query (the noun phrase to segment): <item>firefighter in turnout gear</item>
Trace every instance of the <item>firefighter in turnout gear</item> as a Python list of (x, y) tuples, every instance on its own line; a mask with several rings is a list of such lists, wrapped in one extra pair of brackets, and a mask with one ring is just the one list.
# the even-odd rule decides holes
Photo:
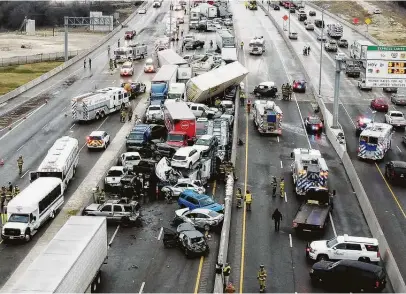
[(252, 195), (249, 190), (246, 190), (245, 200), (246, 204), (247, 211), (251, 211), (252, 197)]
[(272, 188), (272, 197), (276, 197), (277, 186), (278, 186), (277, 180), (275, 176), (273, 176), (272, 183), (271, 182)]
[(17, 163), (19, 171), (20, 176), (22, 173), (23, 165), (24, 161), (22, 156), (21, 154), (17, 160)]
[(120, 115), (120, 120), (123, 124), (125, 121), (126, 117), (126, 113), (124, 109), (122, 109)]
[(231, 272), (231, 265), (230, 267), (229, 263), (226, 263), (224, 268), (223, 269), (224, 283), (224, 287), (226, 287), (229, 283), (229, 279)]
[(16, 185), (14, 189), (14, 197), (18, 195), (20, 192), (20, 190), (18, 186)]
[(284, 198), (282, 197), (284, 197), (285, 189), (284, 190), (285, 186), (284, 179), (285, 178), (281, 177), (280, 182), (280, 197)]
[(260, 293), (263, 293), (265, 291), (266, 287), (266, 283), (267, 273), (264, 267), (265, 266), (261, 264), (260, 266), (260, 270), (258, 271), (257, 278), (259, 282), (260, 288)]
[(237, 188), (236, 196), (237, 202), (237, 208), (242, 208), (242, 193), (241, 188)]
[(251, 102), (250, 98), (247, 102), (247, 113), (250, 114), (251, 106)]
[(1, 187), (0, 196), (0, 210), (3, 211), (4, 205), (6, 198), (7, 190), (5, 186), (3, 186)]

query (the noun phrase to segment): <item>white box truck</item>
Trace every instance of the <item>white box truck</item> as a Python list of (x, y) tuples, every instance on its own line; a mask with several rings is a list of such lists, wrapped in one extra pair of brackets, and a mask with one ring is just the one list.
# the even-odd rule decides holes
[(222, 48), (227, 48), (225, 47), (231, 48), (235, 47), (235, 38), (231, 33), (229, 30), (223, 29), (222, 30), (218, 30), (216, 33), (216, 40), (217, 50), (221, 52)]
[(369, 41), (365, 40), (355, 40), (350, 46), (350, 57), (354, 59), (361, 60), (359, 59), (363, 60), (363, 65), (365, 68), (366, 64), (367, 52), (367, 47), (370, 46), (374, 46), (374, 44)]
[(48, 245), (28, 267), (25, 272), (13, 286), (10, 292), (15, 293), (77, 293), (96, 292), (101, 282), (101, 268), (107, 258), (108, 246), (106, 218), (102, 217), (78, 216), (72, 216), (68, 220), (49, 243)]
[(237, 85), (248, 75), (248, 70), (240, 63), (236, 61), (208, 72), (192, 78), (186, 85), (186, 92), (187, 100), (191, 102), (202, 103), (211, 97), (214, 97), (223, 93), (227, 88), (231, 86)]
[(234, 62), (238, 60), (237, 57), (237, 49), (235, 48), (223, 48), (221, 53), (221, 57), (223, 61), (227, 64)]
[(168, 99), (180, 99), (181, 101), (185, 101), (185, 95), (186, 87), (184, 83), (171, 83), (169, 87), (168, 96), (167, 100)]
[(217, 16), (217, 7), (214, 6), (206, 3), (203, 3), (198, 6), (200, 10), (200, 14), (205, 17), (210, 18), (216, 18)]
[(187, 64), (187, 61), (173, 50), (171, 49), (167, 49), (165, 50), (160, 51), (157, 53), (158, 57), (158, 63), (161, 68), (164, 65), (180, 65)]

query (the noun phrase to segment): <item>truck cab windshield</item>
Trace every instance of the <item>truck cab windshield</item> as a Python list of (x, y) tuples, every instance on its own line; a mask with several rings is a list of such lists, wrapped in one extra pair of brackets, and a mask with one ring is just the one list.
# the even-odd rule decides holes
[(38, 172), (38, 177), (54, 177), (58, 178), (63, 179), (63, 176), (62, 172)]
[(175, 93), (169, 93), (168, 96), (169, 99), (179, 99), (181, 98), (181, 94)]
[(115, 53), (115, 55), (127, 55), (128, 53), (128, 51), (126, 50), (117, 50), (113, 53)]
[(168, 138), (167, 141), (183, 141), (184, 137), (184, 135), (180, 134), (168, 134)]
[(142, 134), (134, 133), (130, 133), (128, 137), (128, 139), (133, 140), (138, 140), (142, 141), (143, 140), (143, 136)]
[(28, 214), (11, 214), (11, 215), (8, 220), (8, 222), (23, 223), (29, 223), (29, 219), (30, 219)]

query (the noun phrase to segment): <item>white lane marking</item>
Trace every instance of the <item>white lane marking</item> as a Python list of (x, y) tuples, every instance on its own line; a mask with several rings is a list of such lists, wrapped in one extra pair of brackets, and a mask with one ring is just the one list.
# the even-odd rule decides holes
[(288, 202), (287, 195), (285, 191), (284, 193), (284, 197), (286, 204)]
[(277, 140), (279, 144), (280, 141), (279, 136), (277, 136)]
[(163, 231), (163, 227), (161, 227), (157, 240), (160, 241)]
[(7, 102), (3, 102), (5, 103), (0, 104), (0, 108), (5, 106), (6, 104), (7, 106)]
[(70, 130), (75, 126), (75, 122), (70, 128)]
[(281, 168), (283, 168), (283, 162), (281, 160), (280, 163)]
[[(1, 141), (4, 138), (14, 130), (25, 121), (24, 116), (15, 122), (15, 123), (19, 121), (20, 122), (5, 134), (1, 137), (0, 138)], [(26, 118), (27, 118), (31, 116), (41, 109), (41, 108), (45, 106), (47, 104), (43, 104), (38, 108), (33, 111), (26, 116), (25, 117)], [(7, 127), (0, 130), (1, 131), (5, 129), (9, 127)], [(11, 126), (14, 124), (9, 125)]]
[(291, 234), (289, 234), (289, 238), (290, 248), (294, 247), (293, 246), (292, 238)]
[(17, 149), (17, 152), (21, 150), (25, 145), (24, 143), (22, 146)]
[(22, 179), (30, 170), (27, 170), (20, 178)]
[[(104, 120), (99, 126), (96, 130), (97, 132), (109, 117), (106, 117)], [(79, 152), (79, 154), (82, 150), (87, 144), (86, 142), (80, 149)]]
[[(276, 50), (280, 60), (285, 73), (289, 81), (289, 83), (292, 83), (292, 79), (289, 73), (285, 64), (285, 62), (280, 51), (276, 45), (276, 44), (272, 42)], [(299, 114), (301, 121), (302, 126), (306, 134), (307, 134), (305, 124), (304, 126), (304, 121), (298, 102), (295, 92), (293, 95)], [(311, 148), (311, 144), (308, 136), (306, 136), (306, 138), (309, 148)], [(267, 34), (269, 39), (272, 40), (273, 40), (268, 31), (266, 31)]]
[(54, 95), (56, 95), (61, 92), (59, 90), (51, 94)]
[(142, 282), (141, 288), (140, 289), (139, 294), (142, 294), (145, 286), (145, 282)]
[(42, 129), (43, 131), (49, 124), (49, 122), (43, 126)]
[(402, 152), (400, 148), (397, 146), (396, 146), (400, 153), (401, 152)]
[(335, 227), (331, 213), (330, 211), (329, 215), (331, 223), (333, 230), (335, 236), (337, 236), (336, 228)]
[(62, 110), (62, 112), (66, 110), (67, 106), (65, 106)]
[(115, 237), (116, 237), (116, 233), (117, 234), (120, 227), (120, 225), (118, 225), (114, 233), (113, 234), (112, 238), (111, 239), (108, 244), (108, 245), (110, 248), (112, 244)]

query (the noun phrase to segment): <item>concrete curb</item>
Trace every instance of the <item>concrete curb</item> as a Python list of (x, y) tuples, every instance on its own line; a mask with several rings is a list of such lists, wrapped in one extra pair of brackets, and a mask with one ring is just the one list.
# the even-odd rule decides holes
[[(386, 270), (388, 276), (396, 293), (406, 293), (406, 286), (383, 232), (381, 227), (366, 193), (354, 167), (348, 154), (344, 146), (337, 141), (335, 133), (338, 131), (331, 128), (332, 122), (332, 115), (326, 108), (324, 103), (319, 95), (314, 95), (317, 102), (327, 123), (326, 134), (333, 147), (342, 161), (347, 174), (349, 178), (369, 227), (373, 236), (378, 239), (381, 253), (381, 258)], [(299, 62), (304, 71), (307, 79), (308, 76), (306, 71), (297, 54), (290, 43), (283, 30), (269, 13), (268, 16), (282, 36), (295, 57)], [(260, 7), (267, 13), (264, 7), (260, 3)], [(313, 93), (317, 93), (313, 85)]]
[[(229, 175), (226, 183), (225, 196), (225, 211), (223, 225), (222, 229), (221, 234), (217, 263), (224, 265), (227, 261), (229, 242), (229, 236), (231, 224), (231, 219), (233, 198), (234, 192), (234, 176)], [(240, 90), (239, 89), (236, 91), (236, 95), (234, 103), (235, 105), (235, 114), (233, 128), (233, 136), (231, 157), (231, 161), (234, 167), (235, 167), (237, 153), (238, 131), (239, 106), (239, 94)], [(215, 274), (214, 293), (223, 293), (223, 285), (224, 285), (222, 273), (220, 274)]]
[[(100, 183), (100, 179), (104, 176), (110, 167), (116, 163), (117, 159), (117, 153), (125, 148), (125, 139), (127, 135), (133, 127), (135, 123), (126, 123), (119, 131), (107, 149), (103, 153), (99, 159), (83, 181), (82, 182), (51, 224), (10, 277), (0, 291), (2, 293), (9, 293), (16, 282), (24, 273), (28, 267), (47, 246), (52, 239), (65, 223), (71, 215), (76, 215), (80, 213), (82, 208), (92, 200), (93, 191), (91, 190)], [(145, 95), (138, 104), (134, 112), (139, 117), (143, 117), (145, 113), (147, 106), (146, 102), (148, 97)]]
[[(59, 73), (82, 59), (86, 57), (91, 53), (96, 50), (104, 44), (110, 39), (118, 32), (122, 29), (120, 25), (98, 42), (98, 43), (88, 50), (78, 55), (50, 71), (20, 87), (1, 96), (0, 97), (0, 104), (4, 103), (29, 90), (48, 79)], [(144, 2), (143, 4), (139, 6), (137, 10), (130, 15), (122, 24), (126, 24), (133, 18), (137, 15), (139, 9), (146, 6), (148, 2)]]
[[(340, 22), (346, 26), (350, 28), (366, 38), (373, 43), (384, 46), (384, 44), (366, 32), (361, 31), (360, 27), (357, 27), (341, 17), (333, 14), (326, 9), (325, 8), (324, 13), (330, 17)], [(322, 8), (315, 4), (310, 2), (306, 2), (306, 4), (315, 9), (319, 11), (320, 11), (324, 10)]]

